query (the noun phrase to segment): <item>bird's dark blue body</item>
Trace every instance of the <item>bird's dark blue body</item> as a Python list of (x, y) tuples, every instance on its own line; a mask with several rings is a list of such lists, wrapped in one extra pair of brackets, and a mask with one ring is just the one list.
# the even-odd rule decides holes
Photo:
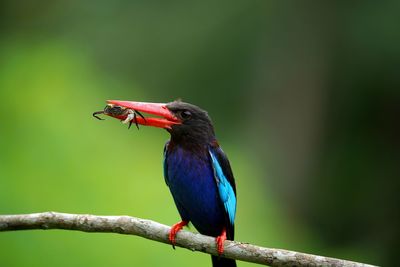
[(206, 147), (192, 151), (176, 145), (170, 145), (166, 144), (165, 173), (165, 178), (172, 194), (176, 205), (183, 221), (190, 221), (200, 233), (211, 236), (218, 236), (222, 231), (226, 224), (226, 212), (220, 198), (214, 173), (213, 165), (208, 148)]

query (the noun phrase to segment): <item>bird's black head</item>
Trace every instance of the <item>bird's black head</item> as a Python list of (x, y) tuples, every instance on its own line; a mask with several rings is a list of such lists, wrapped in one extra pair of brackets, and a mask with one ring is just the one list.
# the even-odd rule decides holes
[[(129, 119), (138, 124), (157, 127), (166, 129), (171, 135), (171, 141), (176, 144), (187, 145), (200, 145), (209, 143), (215, 140), (214, 130), (211, 120), (206, 111), (194, 105), (180, 101), (176, 101), (165, 104), (163, 103), (152, 103), (127, 101), (109, 100), (107, 104), (114, 107), (117, 106), (131, 111), (117, 115), (105, 111), (104, 114), (126, 121)], [(127, 114), (133, 114), (136, 112), (141, 112), (159, 116), (163, 118), (155, 117), (145, 117), (134, 116), (130, 119)]]
[(167, 109), (182, 123), (172, 125), (170, 129), (166, 129), (171, 133), (171, 140), (175, 143), (179, 144), (179, 143), (191, 145), (190, 144), (198, 143), (197, 144), (209, 143), (215, 139), (214, 129), (210, 118), (207, 112), (196, 106), (191, 104), (179, 101), (174, 101), (166, 105)]

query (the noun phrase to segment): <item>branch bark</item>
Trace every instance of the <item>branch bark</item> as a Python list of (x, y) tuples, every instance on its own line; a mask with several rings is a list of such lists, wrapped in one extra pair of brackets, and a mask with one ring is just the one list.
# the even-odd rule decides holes
[[(72, 214), (53, 212), (39, 213), (15, 215), (0, 215), (0, 231), (7, 231), (37, 229), (41, 229), (45, 230), (52, 229), (74, 230), (86, 232), (104, 232), (124, 234), (141, 236), (148, 239), (164, 243), (169, 244), (168, 234), (171, 227), (149, 220), (126, 216), (103, 216)], [(374, 267), (371, 265), (321, 256), (314, 255), (280, 249), (267, 248), (256, 246), (251, 244), (232, 241), (226, 241), (223, 257), (277, 267), (286, 266), (296, 266), (300, 267), (307, 266), (356, 267)], [(214, 255), (217, 255), (214, 238), (182, 230), (177, 234), (176, 241), (176, 246), (188, 249), (192, 251), (198, 251)]]

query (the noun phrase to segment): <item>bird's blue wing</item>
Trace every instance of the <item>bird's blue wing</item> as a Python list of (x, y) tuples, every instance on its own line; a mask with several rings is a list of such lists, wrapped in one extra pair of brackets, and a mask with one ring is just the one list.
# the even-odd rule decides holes
[(220, 147), (211, 147), (209, 150), (209, 154), (210, 154), (214, 172), (214, 176), (216, 181), (220, 198), (223, 203), (226, 212), (228, 216), (229, 222), (233, 227), (235, 218), (236, 210), (236, 188), (234, 179), (232, 171), (228, 160), (226, 156)]

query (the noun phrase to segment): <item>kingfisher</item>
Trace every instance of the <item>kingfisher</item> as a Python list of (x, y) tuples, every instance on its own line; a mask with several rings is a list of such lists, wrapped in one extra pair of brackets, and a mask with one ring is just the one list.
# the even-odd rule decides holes
[[(194, 105), (180, 101), (176, 101), (168, 103), (157, 103), (111, 100), (107, 100), (108, 104), (103, 112), (98, 112), (94, 114), (102, 113), (121, 120), (126, 123), (149, 126), (166, 129), (170, 135), (170, 140), (165, 143), (163, 155), (163, 169), (165, 181), (170, 191), (182, 221), (173, 225), (169, 233), (169, 239), (172, 245), (175, 246), (175, 237), (182, 228), (190, 223), (202, 234), (215, 237), (218, 255), (222, 255), (224, 251), (224, 240), (234, 240), (234, 226), (237, 201), (235, 179), (228, 158), (217, 141), (212, 122), (207, 112)], [(212, 255), (212, 267), (228, 267), (237, 266), (234, 260)], [(159, 117), (144, 117), (142, 113), (158, 116)]]

